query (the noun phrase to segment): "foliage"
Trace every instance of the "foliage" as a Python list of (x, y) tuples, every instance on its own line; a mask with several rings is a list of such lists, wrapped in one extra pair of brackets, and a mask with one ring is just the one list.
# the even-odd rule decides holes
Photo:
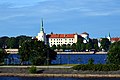
[(50, 49), (50, 47), (44, 44), (45, 43), (40, 41), (34, 40), (28, 40), (24, 42), (23, 42), (19, 50), (19, 53), (18, 53), (20, 56), (21, 62), (26, 61), (30, 61), (33, 65), (37, 65), (50, 64), (51, 62), (51, 60), (55, 59), (56, 55), (56, 51), (55, 53), (54, 51)]
[(57, 49), (56, 48), (56, 45), (54, 45), (50, 48), (53, 50)]
[(111, 44), (109, 40), (110, 39), (104, 38), (102, 38), (101, 43), (101, 48), (105, 50), (106, 51), (110, 50), (109, 49), (110, 44)]
[(113, 43), (110, 47), (110, 49), (108, 53), (108, 57), (107, 60), (108, 58), (108, 63), (115, 64), (120, 64), (120, 41), (118, 42)]
[(4, 49), (0, 49), (0, 63), (4, 62), (4, 58), (5, 58), (7, 54), (5, 50)]
[(98, 71), (115, 71), (120, 70), (120, 66), (119, 65), (109, 64), (80, 64), (82, 65), (77, 65), (73, 67), (71, 67), (75, 70), (85, 70), (83, 71), (87, 70)]
[(23, 36), (11, 37), (3, 36), (5, 37), (0, 37), (0, 48), (5, 48), (3, 49), (8, 48), (13, 48), (11, 49), (15, 48), (19, 48), (20, 45), (26, 40), (31, 40), (31, 37), (27, 36)]
[(83, 43), (83, 39), (81, 38), (79, 39), (78, 40), (76, 44), (76, 49), (77, 51), (81, 51), (81, 44)]
[(37, 73), (37, 68), (35, 66), (31, 66), (29, 69), (29, 73), (33, 73), (31, 74), (36, 73)]
[(61, 50), (62, 48), (64, 52), (66, 49), (66, 44), (63, 44), (61, 47)]
[(91, 58), (88, 60), (88, 64), (94, 64), (94, 59)]
[(88, 51), (92, 49), (92, 44), (91, 43), (87, 43), (86, 46), (86, 48)]

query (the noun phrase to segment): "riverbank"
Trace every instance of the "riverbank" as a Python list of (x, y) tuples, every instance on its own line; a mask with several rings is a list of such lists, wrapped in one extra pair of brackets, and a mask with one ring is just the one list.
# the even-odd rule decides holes
[(22, 74), (18, 73), (20, 74), (12, 73), (0, 73), (0, 76), (12, 77), (10, 76), (15, 77), (66, 77), (79, 78), (120, 78), (120, 75), (118, 74), (113, 74), (115, 75), (111, 74), (103, 74), (105, 75), (99, 74)]
[(53, 68), (55, 69), (51, 68), (37, 68), (37, 73), (35, 74), (30, 74), (28, 70), (30, 68), (28, 67), (24, 68), (26, 67), (20, 67), (22, 68), (18, 67), (17, 68), (13, 67), (7, 67), (3, 68), (3, 67), (1, 68), (0, 66), (0, 76), (13, 76), (28, 77), (76, 77), (83, 78), (98, 77), (108, 77), (113, 78), (111, 77), (116, 78), (114, 77), (120, 78), (120, 71), (83, 71), (79, 70), (79, 71), (71, 69), (72, 68)]

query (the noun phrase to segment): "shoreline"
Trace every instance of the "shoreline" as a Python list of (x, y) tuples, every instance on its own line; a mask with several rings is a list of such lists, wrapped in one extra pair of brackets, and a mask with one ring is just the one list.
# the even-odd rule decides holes
[(78, 78), (120, 78), (120, 75), (118, 74), (26, 74), (18, 73), (20, 74), (10, 73), (0, 73), (0, 77), (4, 76), (9, 77), (65, 77)]

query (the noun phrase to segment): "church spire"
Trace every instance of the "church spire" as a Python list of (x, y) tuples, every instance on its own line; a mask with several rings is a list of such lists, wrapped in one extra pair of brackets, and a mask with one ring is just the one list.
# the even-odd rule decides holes
[(43, 19), (41, 19), (41, 26), (40, 33), (41, 31), (44, 32), (43, 23)]

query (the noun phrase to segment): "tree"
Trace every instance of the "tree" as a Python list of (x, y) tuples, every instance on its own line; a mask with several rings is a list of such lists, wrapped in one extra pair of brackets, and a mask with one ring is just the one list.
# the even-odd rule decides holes
[(70, 50), (71, 49), (71, 45), (69, 44), (67, 44), (66, 47), (67, 50)]
[(40, 41), (34, 40), (28, 40), (24, 42), (23, 42), (19, 50), (19, 52), (20, 58), (22, 62), (25, 61), (30, 61), (33, 65), (37, 65), (50, 64), (53, 59), (55, 59), (56, 55), (56, 51), (55, 53), (52, 49), (51, 51), (51, 48), (44, 44), (45, 43)]
[(108, 61), (106, 62), (113, 64), (120, 64), (120, 41), (118, 42), (113, 43), (110, 47), (110, 49), (108, 53), (108, 57), (107, 59)]
[(66, 48), (66, 44), (63, 44), (61, 47), (61, 50), (62, 48), (64, 52)]
[(86, 45), (87, 44), (83, 43), (81, 45), (81, 51), (85, 51), (86, 49)]
[(57, 45), (57, 49), (58, 51), (62, 48), (61, 47), (60, 45)]
[(7, 48), (7, 40), (10, 38), (6, 36), (3, 37), (1, 37), (0, 40), (0, 48), (5, 48), (3, 49)]
[(81, 51), (81, 44), (83, 43), (83, 39), (81, 38), (79, 38), (76, 44), (76, 49), (77, 51)]
[(76, 44), (74, 42), (71, 46), (71, 49), (74, 51), (76, 51)]
[(18, 48), (19, 46), (19, 45), (15, 37), (12, 37), (7, 40), (7, 44), (8, 48), (13, 48), (11, 49), (15, 48)]
[(28, 36), (22, 35), (18, 36), (17, 35), (16, 39), (18, 42), (19, 46), (18, 49), (22, 44), (23, 42), (27, 40), (31, 40), (33, 38)]
[(94, 48), (96, 52), (97, 51), (99, 50), (98, 44), (94, 44)]
[(106, 51), (110, 50), (109, 49), (110, 44), (111, 44), (109, 40), (110, 39), (104, 38), (102, 38), (101, 43), (102, 50), (103, 49)]
[(0, 63), (4, 62), (4, 60), (7, 54), (5, 50), (4, 49), (0, 49)]
[(56, 48), (56, 45), (54, 45), (50, 48), (53, 50), (57, 49)]
[(86, 50), (88, 50), (88, 51), (92, 49), (92, 44), (91, 43), (87, 43), (86, 46)]

